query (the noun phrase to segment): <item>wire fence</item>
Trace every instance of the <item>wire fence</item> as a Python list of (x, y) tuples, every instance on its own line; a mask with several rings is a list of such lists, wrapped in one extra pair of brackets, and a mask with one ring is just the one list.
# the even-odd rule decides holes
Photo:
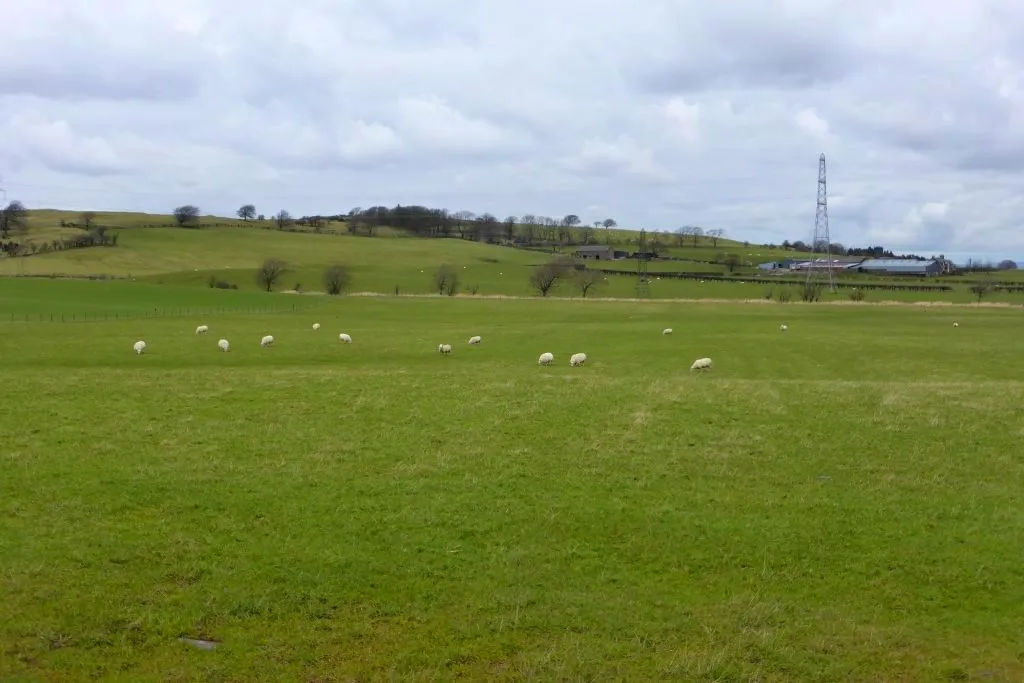
[(261, 315), (298, 312), (311, 308), (312, 304), (303, 305), (294, 302), (288, 306), (199, 307), (156, 307), (151, 310), (141, 311), (101, 311), (10, 313), (0, 319), (6, 317), (8, 322), (44, 322), (59, 323), (121, 321), (192, 316), (229, 315)]

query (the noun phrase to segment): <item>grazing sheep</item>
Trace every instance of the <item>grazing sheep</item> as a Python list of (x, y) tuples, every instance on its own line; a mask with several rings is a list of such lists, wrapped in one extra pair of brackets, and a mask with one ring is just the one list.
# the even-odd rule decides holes
[(468, 344), (473, 345), (480, 344), (481, 342), (481, 337), (479, 336), (473, 336), (468, 340)]
[(451, 354), (451, 345), (442, 343), (443, 344), (439, 344), (438, 352), (444, 355)]
[(195, 334), (198, 335), (202, 335), (207, 333), (209, 329), (207, 325), (201, 325), (196, 328)]
[(583, 366), (587, 359), (586, 353), (576, 353), (571, 356), (570, 361), (570, 366)]
[(319, 330), (320, 328), (320, 323), (315, 323), (312, 325), (312, 329), (315, 331)]
[(662, 334), (665, 335), (671, 335), (673, 332), (672, 328), (667, 328), (663, 330)]
[(709, 358), (702, 358), (695, 360), (691, 366), (690, 370), (704, 370), (712, 368), (712, 360)]
[(549, 365), (553, 363), (554, 358), (553, 354), (549, 352), (546, 352), (541, 354), (538, 360), (538, 365)]
[(274, 337), (272, 335), (268, 335), (263, 337), (260, 343), (261, 347), (269, 347), (273, 345), (274, 341)]
[(352, 340), (351, 336), (345, 333), (339, 333), (339, 340), (344, 343), (351, 344)]
[(785, 331), (788, 330), (788, 327), (785, 323), (781, 324), (780, 329), (781, 331)]
[(217, 344), (220, 349), (225, 352), (229, 351), (229, 342), (225, 339), (220, 339)]
[(959, 326), (958, 324), (959, 323), (955, 321), (954, 320), (953, 327), (955, 327), (955, 328)]
[(133, 349), (136, 354), (143, 354), (147, 346), (145, 341), (139, 340), (133, 345)]

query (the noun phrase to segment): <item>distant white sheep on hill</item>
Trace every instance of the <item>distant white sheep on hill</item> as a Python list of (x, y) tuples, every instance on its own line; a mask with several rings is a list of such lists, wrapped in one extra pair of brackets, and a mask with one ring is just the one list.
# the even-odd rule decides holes
[(201, 325), (196, 328), (195, 334), (198, 335), (202, 335), (207, 333), (209, 329), (207, 325)]
[(133, 345), (133, 349), (136, 354), (143, 354), (147, 346), (145, 341), (139, 340)]
[(451, 345), (442, 343), (443, 344), (439, 344), (438, 352), (444, 355), (451, 354)]
[(571, 356), (570, 361), (570, 366), (583, 366), (587, 359), (586, 353), (576, 353)]
[(959, 326), (958, 322), (954, 322), (953, 324), (953, 328), (954, 326), (955, 328)]
[(261, 347), (269, 347), (273, 345), (274, 341), (274, 337), (272, 335), (268, 335), (263, 337), (260, 343)]
[(476, 345), (481, 343), (481, 337), (479, 336), (474, 336), (470, 338), (469, 337), (468, 344), (472, 345)]
[(712, 359), (708, 358), (702, 358), (695, 360), (691, 366), (690, 370), (704, 370), (712, 368)]
[(312, 325), (312, 329), (315, 331), (319, 330), (321, 326), (320, 327), (320, 323), (315, 323)]
[(345, 333), (339, 333), (339, 340), (344, 343), (351, 344), (352, 340), (351, 336)]
[(780, 329), (781, 331), (785, 331), (788, 330), (788, 326), (784, 323), (782, 325), (781, 323)]
[(672, 328), (667, 328), (663, 330), (662, 334), (665, 335), (671, 335), (673, 332)]
[(554, 358), (553, 354), (549, 352), (546, 352), (541, 354), (538, 360), (538, 365), (549, 365), (553, 363)]
[(220, 350), (225, 352), (229, 351), (230, 346), (228, 340), (224, 339), (220, 339), (217, 344)]

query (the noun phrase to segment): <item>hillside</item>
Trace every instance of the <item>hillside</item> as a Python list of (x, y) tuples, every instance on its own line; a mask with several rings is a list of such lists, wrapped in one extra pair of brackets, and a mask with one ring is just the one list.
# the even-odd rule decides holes
[[(282, 231), (271, 221), (246, 221), (207, 216), (202, 218), (198, 228), (177, 228), (173, 216), (131, 213), (99, 213), (92, 218), (94, 229), (101, 229), (117, 245), (51, 250), (52, 242), (86, 234), (73, 224), (82, 222), (77, 212), (42, 210), (29, 212), (27, 232), (17, 239), (41, 252), (19, 257), (0, 256), (0, 275), (126, 278), (160, 284), (206, 286), (214, 281), (243, 290), (258, 291), (254, 270), (270, 257), (285, 261), (290, 268), (274, 289), (322, 290), (322, 273), (329, 264), (344, 263), (352, 273), (351, 291), (433, 293), (433, 274), (442, 263), (454, 266), (460, 277), (458, 292), (472, 294), (533, 295), (528, 279), (534, 267), (547, 261), (555, 250), (572, 251), (575, 247), (534, 247), (500, 246), (456, 237), (432, 238), (410, 236), (406, 230), (377, 226), (372, 237), (347, 222), (326, 221), (316, 226), (292, 224)], [(770, 298), (801, 277), (790, 274), (787, 281), (755, 269), (758, 263), (795, 256), (794, 252), (722, 239), (699, 238), (695, 247), (689, 237), (682, 246), (661, 247), (660, 254), (671, 257), (650, 262), (650, 296), (660, 298)], [(625, 259), (588, 265), (610, 271), (587, 296), (636, 296), (635, 260)], [(970, 301), (973, 297), (966, 284), (957, 284), (947, 291), (888, 291), (873, 298)], [(635, 251), (637, 232), (599, 229), (591, 232), (627, 252)], [(892, 287), (932, 285), (936, 283), (854, 275), (858, 284)], [(551, 293), (563, 296), (580, 296), (580, 291), (569, 281)], [(992, 293), (989, 300), (1015, 302), (1022, 297), (1014, 293)], [(658, 274), (695, 273), (698, 279), (658, 278)], [(723, 256), (735, 254), (732, 274), (722, 262)], [(840, 291), (825, 298), (846, 298), (850, 292)], [(1021, 275), (1019, 271), (1000, 274), (1000, 279)]]

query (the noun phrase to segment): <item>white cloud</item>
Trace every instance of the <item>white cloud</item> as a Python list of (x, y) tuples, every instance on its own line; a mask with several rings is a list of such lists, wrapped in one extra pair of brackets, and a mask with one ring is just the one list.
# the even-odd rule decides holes
[(1010, 0), (947, 0), (939, 12), (927, 1), (842, 3), (837, 0), (738, 0), (729, 4), (671, 0), (647, 0), (642, 13), (626, 0), (498, 3), (488, 0), (379, 0), (375, 2), (194, 0), (152, 4), (115, 0), (56, 0), (4, 8), (12, 30), (0, 45), (0, 153), (7, 193), (32, 205), (165, 210), (185, 200), (225, 215), (249, 200), (268, 213), (285, 207), (293, 213), (340, 211), (359, 205), (412, 202), (505, 215), (578, 213), (586, 221), (612, 216), (624, 226), (662, 230), (689, 224), (717, 227), (742, 240), (777, 242), (812, 235), (818, 152), (828, 154), (831, 233), (846, 245), (877, 243), (919, 252), (1000, 253), (1024, 258), (1018, 194), (1024, 183), (1024, 4)]

